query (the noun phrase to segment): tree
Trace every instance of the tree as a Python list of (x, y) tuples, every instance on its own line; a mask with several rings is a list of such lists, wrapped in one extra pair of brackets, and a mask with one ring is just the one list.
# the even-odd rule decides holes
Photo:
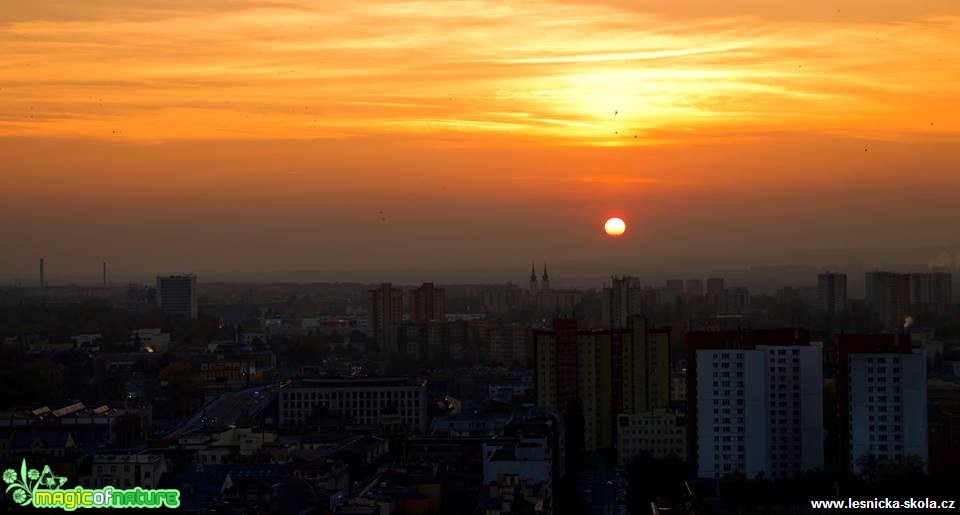
[(160, 379), (167, 383), (166, 389), (169, 406), (177, 415), (183, 416), (195, 410), (200, 404), (197, 394), (199, 390), (200, 383), (199, 379), (193, 372), (189, 363), (181, 362), (174, 362), (163, 368), (159, 374)]
[(384, 374), (388, 376), (398, 376), (402, 377), (411, 376), (415, 376), (418, 372), (419, 368), (416, 359), (406, 354), (394, 353), (389, 356), (384, 366)]
[(628, 501), (634, 513), (643, 513), (649, 511), (649, 504), (657, 497), (663, 497), (677, 499), (683, 496), (683, 483), (690, 475), (689, 466), (677, 457), (655, 458), (649, 453), (637, 455), (630, 463), (628, 472), (630, 488), (628, 494)]
[(141, 417), (134, 413), (126, 413), (117, 420), (114, 426), (114, 434), (116, 435), (118, 443), (121, 447), (130, 447), (140, 442), (143, 436), (143, 426)]

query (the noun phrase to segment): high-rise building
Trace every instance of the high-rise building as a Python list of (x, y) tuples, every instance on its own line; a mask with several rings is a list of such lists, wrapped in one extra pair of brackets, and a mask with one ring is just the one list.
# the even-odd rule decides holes
[(952, 304), (952, 275), (948, 272), (930, 272), (926, 273), (915, 273), (910, 275), (910, 289), (911, 305), (916, 309), (927, 311), (940, 311), (949, 308)]
[(399, 352), (398, 341), (398, 324), (402, 321), (403, 307), (403, 289), (395, 288), (389, 283), (383, 283), (379, 287), (368, 290), (368, 326), (374, 340), (380, 349), (389, 353)]
[(666, 303), (675, 303), (684, 292), (684, 285), (683, 280), (672, 279), (666, 281), (665, 287), (662, 291), (662, 300)]
[(695, 462), (699, 477), (712, 478), (739, 475), (753, 478), (760, 474), (773, 478), (790, 477), (804, 471), (823, 469), (822, 345), (810, 343), (808, 330), (788, 328), (773, 330), (694, 332), (687, 333), (688, 371), (688, 421), (690, 433), (688, 455)]
[(583, 299), (583, 292), (577, 289), (569, 289), (557, 290), (557, 304), (556, 309), (562, 316), (571, 317), (575, 315), (577, 307), (578, 307)]
[(883, 329), (894, 329), (902, 326), (909, 311), (911, 297), (910, 292), (910, 275), (880, 271), (866, 272), (865, 283), (866, 303), (873, 317)]
[(928, 438), (926, 358), (922, 349), (912, 349), (910, 334), (841, 334), (837, 336), (837, 395), (838, 445), (840, 470), (848, 470), (856, 474), (863, 472), (863, 465), (870, 461), (882, 464), (897, 464), (914, 458), (925, 465), (928, 459)]
[(517, 363), (526, 365), (531, 356), (531, 329), (519, 324), (495, 323), (489, 326), (489, 354), (487, 359), (491, 363), (503, 365), (511, 365)]
[(668, 407), (670, 386), (669, 367), (670, 328), (648, 328), (645, 320), (639, 317), (630, 317), (626, 328), (603, 330), (578, 330), (576, 319), (555, 319), (553, 330), (534, 330), (535, 384), (538, 406), (556, 409), (564, 414), (578, 401), (583, 411), (585, 447), (588, 451), (613, 448), (615, 444), (616, 423), (618, 414), (635, 414)]
[(688, 296), (695, 297), (702, 297), (704, 294), (704, 283), (702, 279), (689, 279), (685, 281), (685, 292)]
[(163, 312), (169, 315), (197, 318), (197, 279), (195, 275), (172, 275), (170, 276), (157, 276), (156, 283), (157, 304)]
[(821, 311), (832, 314), (837, 314), (843, 311), (847, 308), (847, 278), (846, 274), (838, 273), (831, 273), (829, 271), (818, 275), (817, 288), (817, 301), (818, 307)]
[(411, 291), (410, 299), (411, 319), (416, 322), (437, 321), (441, 321), (445, 320), (446, 313), (445, 308), (445, 289), (435, 287), (433, 283), (428, 282)]
[(718, 294), (724, 290), (724, 278), (708, 278), (706, 284), (707, 282), (707, 294)]
[(636, 316), (642, 314), (644, 292), (636, 278), (624, 276), (625, 277), (611, 277), (611, 286), (603, 288), (602, 307), (602, 327), (615, 329), (627, 327), (627, 321), (632, 316)]
[(516, 308), (520, 305), (523, 298), (523, 293), (521, 288), (512, 284), (489, 286), (479, 290), (476, 296), (480, 298), (485, 312), (501, 314), (508, 312)]

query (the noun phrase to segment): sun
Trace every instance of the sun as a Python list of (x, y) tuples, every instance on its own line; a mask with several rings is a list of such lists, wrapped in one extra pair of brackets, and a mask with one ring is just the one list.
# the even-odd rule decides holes
[(604, 225), (604, 230), (607, 235), (613, 237), (618, 237), (624, 234), (626, 227), (624, 220), (618, 217), (613, 217), (608, 219), (607, 219)]

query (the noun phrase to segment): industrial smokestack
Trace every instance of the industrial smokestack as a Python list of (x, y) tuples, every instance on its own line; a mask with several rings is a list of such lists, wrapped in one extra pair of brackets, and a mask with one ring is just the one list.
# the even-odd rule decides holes
[(45, 287), (44, 264), (44, 258), (40, 258), (39, 262), (40, 272), (40, 287), (43, 288)]

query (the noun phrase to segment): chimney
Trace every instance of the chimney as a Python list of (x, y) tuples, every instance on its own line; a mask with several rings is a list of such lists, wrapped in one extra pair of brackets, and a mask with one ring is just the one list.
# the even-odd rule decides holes
[(103, 287), (106, 288), (107, 284), (107, 262), (104, 261), (102, 265), (102, 277)]
[(44, 258), (40, 258), (39, 262), (40, 272), (40, 286), (41, 288), (45, 288), (44, 266)]

